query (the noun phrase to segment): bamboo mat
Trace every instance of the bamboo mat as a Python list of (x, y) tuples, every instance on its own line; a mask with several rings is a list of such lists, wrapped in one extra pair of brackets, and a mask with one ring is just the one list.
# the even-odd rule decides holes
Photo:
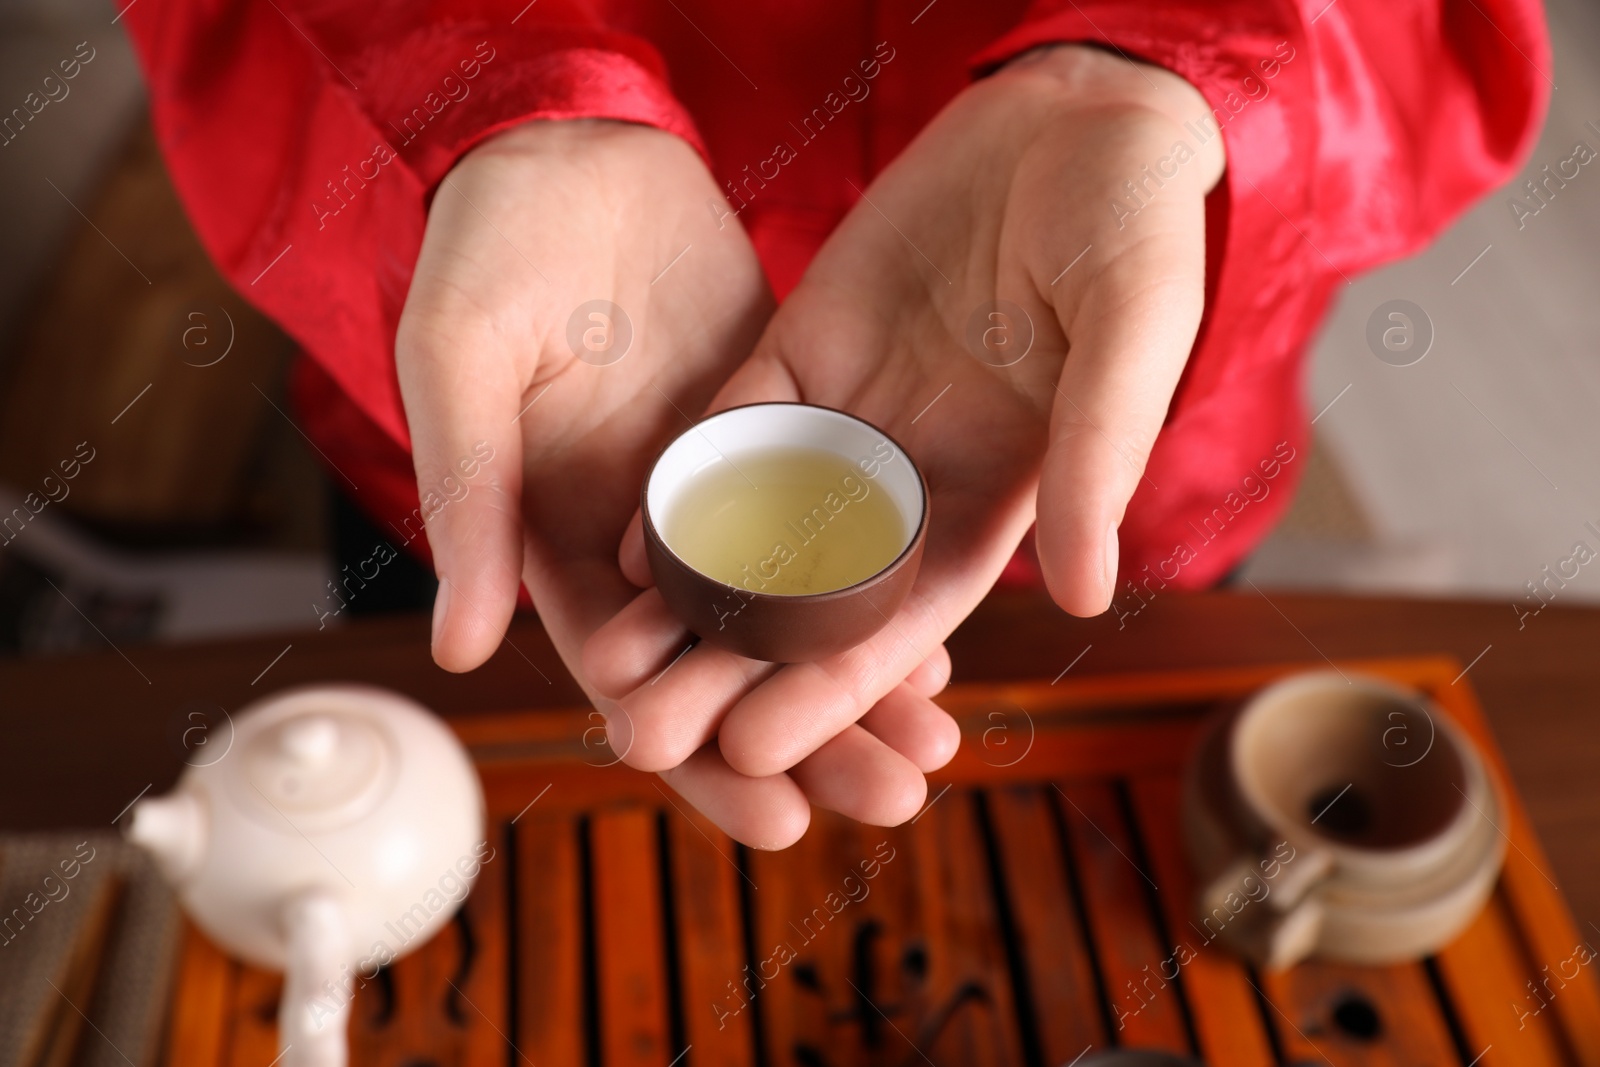
[(175, 898), (144, 855), (114, 835), (100, 832), (0, 836), (0, 1055), (0, 1063), (12, 1067), (110, 1067), (151, 1063), (158, 1059), (182, 924)]

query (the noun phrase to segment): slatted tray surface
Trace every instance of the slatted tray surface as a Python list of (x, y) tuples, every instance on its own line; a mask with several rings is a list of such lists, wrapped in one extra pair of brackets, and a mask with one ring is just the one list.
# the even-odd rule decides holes
[[(640, 1067), (1071, 1064), (1087, 1050), (1132, 1045), (1192, 1054), (1220, 1067), (1300, 1063), (1536, 1067), (1547, 1064), (1600, 1064), (1600, 987), (1589, 959), (1600, 932), (1575, 926), (1515, 795), (1499, 827), (1510, 841), (1504, 874), (1488, 907), (1453, 944), (1426, 962), (1377, 968), (1314, 963), (1271, 975), (1244, 966), (1189, 921), (1192, 878), (1176, 828), (1182, 765), (1207, 714), (1239, 701), (1287, 669), (1263, 668), (954, 688), (940, 700), (964, 722), (962, 752), (930, 787), (931, 802), (912, 824), (883, 830), (818, 811), (803, 841), (778, 854), (739, 847), (651, 777), (610, 763), (592, 712), (505, 714), (453, 720), (484, 775), (495, 851), (455, 924), (358, 991), (351, 1024), (352, 1065), (592, 1065)], [(186, 935), (166, 1057), (172, 1065), (263, 1067), (274, 1060), (278, 977), (229, 960), (191, 928)], [(1458, 663), (1417, 659), (1345, 665), (1424, 689), (1482, 745), (1502, 782), (1506, 771)]]

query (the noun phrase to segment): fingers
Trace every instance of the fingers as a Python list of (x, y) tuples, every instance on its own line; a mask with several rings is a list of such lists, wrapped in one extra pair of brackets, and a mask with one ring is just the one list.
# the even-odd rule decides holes
[(750, 403), (802, 400), (801, 390), (782, 358), (782, 341), (778, 339), (777, 332), (781, 326), (776, 319), (762, 335), (750, 357), (744, 361), (717, 393), (707, 408), (710, 413)]
[(583, 674), (597, 691), (605, 697), (620, 698), (649, 681), (666, 668), (689, 647), (693, 639), (681, 622), (670, 612), (659, 592), (652, 587), (639, 594), (621, 611), (602, 625), (583, 647), (581, 662)]
[(396, 340), (396, 361), (412, 442), (420, 505), (413, 517), (420, 529), (424, 522), (440, 586), (435, 602), (432, 645), (435, 660), (448, 671), (467, 671), (479, 665), (497, 649), (517, 602), (522, 554), (521, 495), (521, 447), (515, 424), (522, 389), (512, 360), (505, 358), (491, 328), (425, 291), (413, 286)]
[(649, 568), (642, 528), (642, 516), (636, 511), (625, 530), (619, 549), (619, 565), (625, 578), (632, 584), (640, 588), (646, 588), (654, 584), (653, 577)]
[(911, 761), (858, 725), (850, 725), (789, 771), (788, 775), (813, 803), (864, 823), (888, 826), (897, 825), (915, 815), (925, 800), (927, 788), (923, 775)]
[(787, 773), (754, 778), (735, 773), (712, 744), (697, 750), (678, 766), (660, 773), (663, 780), (733, 838), (755, 848), (780, 849), (796, 842), (809, 825), (809, 805), (816, 804), (870, 825), (899, 825), (920, 811), (928, 792), (923, 772), (945, 764), (959, 745), (959, 733), (953, 718), (902, 685), (863, 718), (861, 726), (851, 725)]
[(798, 785), (785, 773), (755, 779), (738, 774), (729, 767), (714, 746), (706, 746), (677, 766), (660, 774), (664, 781), (732, 838), (752, 848), (775, 850), (788, 847), (802, 836), (810, 822), (810, 806)]
[(1115, 594), (1119, 559), (1117, 528), (1136, 489), (1160, 490), (1143, 472), (1192, 346), (1203, 308), (1205, 247), (1203, 199), (1196, 191), (1185, 198), (1175, 191), (1135, 223), (1144, 228), (1141, 239), (1123, 245), (1096, 274), (1061, 321), (1071, 345), (1055, 394), (1039, 493), (1037, 545), (1046, 585), (1057, 603), (1072, 614), (1087, 616), (1106, 610)]
[(924, 697), (930, 698), (942, 691), (949, 683), (952, 671), (951, 659), (947, 647), (941, 643), (919, 663), (906, 678), (905, 684), (911, 691)]
[[(610, 720), (611, 743), (629, 765), (641, 770), (660, 771), (676, 765), (711, 739), (727, 712), (751, 689), (780, 670), (779, 665), (752, 660), (708, 646), (691, 644), (693, 639), (671, 613), (655, 588), (646, 590), (598, 631), (582, 650), (583, 674), (599, 692), (618, 701)], [(914, 667), (906, 681), (887, 697), (869, 729), (925, 770), (944, 765), (960, 740), (952, 720), (926, 698), (944, 689), (951, 671), (948, 652), (941, 643)], [(754, 743), (771, 748), (771, 722)], [(771, 773), (788, 768), (762, 763)], [(855, 717), (840, 715), (840, 728)], [(828, 740), (823, 734), (806, 751)]]
[[(711, 740), (730, 709), (750, 689), (781, 668), (777, 665), (745, 658), (700, 644), (692, 647), (614, 704), (620, 715), (612, 715), (612, 742), (628, 764), (635, 769), (658, 772), (677, 765)], [(785, 764), (751, 777), (762, 777), (786, 769)], [(653, 590), (641, 594), (641, 598), (654, 595)]]
[(946, 765), (959, 748), (961, 738), (959, 725), (947, 712), (916, 692), (907, 683), (897, 687), (870, 709), (859, 721), (859, 726), (906, 759), (922, 773), (929, 773)]
[(815, 662), (786, 665), (749, 691), (728, 710), (718, 731), (718, 745), (732, 767), (751, 776), (768, 775), (795, 765), (858, 719), (906, 678), (939, 644), (949, 629), (931, 602), (914, 590), (890, 624), (866, 641), (845, 652)]

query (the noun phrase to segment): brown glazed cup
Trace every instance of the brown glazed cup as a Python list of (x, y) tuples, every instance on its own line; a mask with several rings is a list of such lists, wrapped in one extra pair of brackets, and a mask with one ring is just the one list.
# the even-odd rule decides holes
[[(888, 623), (911, 589), (920, 566), (929, 516), (929, 494), (924, 478), (899, 443), (868, 422), (828, 407), (774, 401), (731, 408), (705, 418), (672, 441), (655, 461), (641, 490), (641, 512), (648, 560), (656, 585), (670, 610), (704, 643), (754, 659), (776, 662), (807, 662), (841, 652), (867, 639)], [(902, 549), (888, 566), (857, 584), (824, 593), (793, 595), (765, 594), (756, 588), (731, 586), (694, 569), (674, 552), (663, 531), (664, 520), (683, 489), (696, 477), (725, 462), (738, 463), (738, 456), (778, 448), (808, 448), (833, 452), (857, 468), (873, 490), (886, 492), (900, 512), (908, 536)]]

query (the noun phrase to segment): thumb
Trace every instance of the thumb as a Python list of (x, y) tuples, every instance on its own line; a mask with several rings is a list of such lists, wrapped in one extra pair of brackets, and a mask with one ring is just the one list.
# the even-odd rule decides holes
[(1067, 611), (1085, 616), (1105, 611), (1115, 595), (1120, 549), (1117, 531), (1129, 501), (1140, 485), (1159, 491), (1144, 470), (1193, 344), (1204, 304), (1204, 220), (1197, 198), (1186, 224), (1129, 247), (1098, 272), (1069, 315), (1062, 316), (1070, 347), (1054, 395), (1050, 428), (1039, 493), (1037, 541), (1042, 571), (1051, 596)]
[(522, 451), (518, 420), (522, 387), (515, 364), (488, 326), (476, 330), (460, 316), (451, 318), (448, 329), (403, 318), (396, 342), (396, 361), (411, 434), (420, 501), (418, 514), (424, 523), (440, 583), (433, 614), (432, 649), (435, 661), (448, 671), (463, 672), (481, 665), (499, 646), (516, 605), (522, 560)]

